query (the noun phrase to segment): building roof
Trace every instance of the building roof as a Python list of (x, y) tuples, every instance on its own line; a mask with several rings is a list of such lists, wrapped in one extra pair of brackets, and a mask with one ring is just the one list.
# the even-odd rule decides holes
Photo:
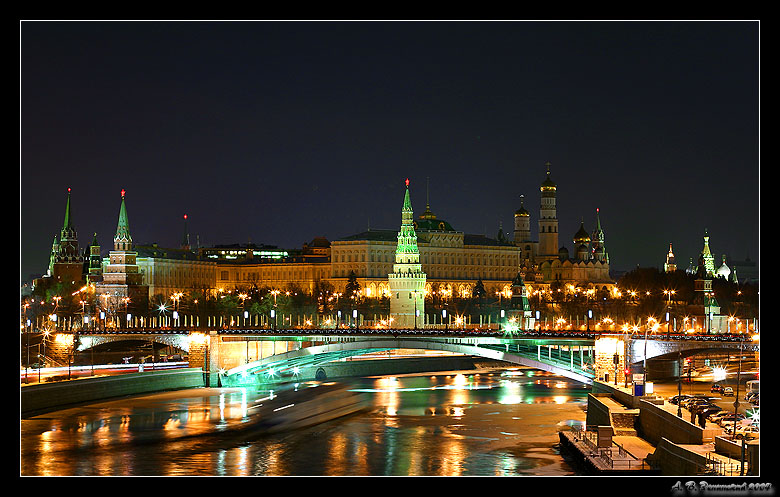
[[(373, 229), (340, 238), (334, 241), (375, 241), (396, 242), (398, 234), (397, 230), (378, 230)], [(464, 245), (497, 246), (513, 246), (512, 242), (502, 243), (495, 239), (479, 234), (463, 234)], [(416, 229), (418, 233), (425, 230)]]
[(134, 250), (139, 258), (156, 258), (180, 260), (199, 260), (198, 254), (188, 250), (179, 248), (170, 248), (160, 247), (156, 244), (149, 245), (135, 245)]

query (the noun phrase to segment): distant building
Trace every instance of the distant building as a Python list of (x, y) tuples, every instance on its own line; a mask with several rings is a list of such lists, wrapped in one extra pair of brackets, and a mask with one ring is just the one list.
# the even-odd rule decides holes
[(670, 242), (669, 246), (669, 250), (666, 257), (666, 261), (664, 265), (664, 271), (668, 273), (675, 272), (677, 268), (675, 261), (675, 257), (672, 250), (672, 243)]
[(704, 245), (698, 259), (698, 264), (694, 264), (691, 257), (689, 266), (686, 270), (687, 274), (698, 275), (703, 271), (708, 278), (721, 278), (733, 283), (746, 282), (758, 282), (758, 274), (756, 265), (748, 260), (743, 262), (739, 261), (730, 261), (726, 254), (722, 255), (722, 262), (720, 266), (716, 268), (714, 258), (709, 245), (709, 236), (707, 230), (705, 230), (704, 239)]

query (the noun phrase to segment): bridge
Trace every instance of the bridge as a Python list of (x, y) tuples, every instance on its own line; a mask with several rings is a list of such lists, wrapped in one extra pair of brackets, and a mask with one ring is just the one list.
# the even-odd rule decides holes
[(174, 346), (188, 353), (191, 366), (206, 369), (222, 386), (235, 386), (270, 381), (289, 381), (326, 363), (374, 353), (399, 349), (432, 350), (481, 357), (542, 370), (588, 384), (608, 374), (622, 382), (629, 370), (650, 359), (686, 357), (706, 350), (721, 349), (758, 351), (758, 344), (746, 335), (652, 335), (646, 339), (639, 335), (576, 331), (528, 330), (509, 333), (495, 330), (429, 329), (304, 329), (230, 328), (193, 329), (128, 328), (80, 331), (74, 347), (81, 351), (112, 341), (143, 340)]

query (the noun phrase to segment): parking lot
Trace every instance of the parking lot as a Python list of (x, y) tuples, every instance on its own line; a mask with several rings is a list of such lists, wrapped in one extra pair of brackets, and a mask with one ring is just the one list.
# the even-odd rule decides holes
[[(717, 406), (723, 410), (721, 414), (725, 414), (728, 418), (732, 418), (735, 410), (735, 400), (739, 401), (737, 413), (747, 419), (739, 424), (748, 424), (752, 414), (758, 411), (758, 407), (745, 400), (746, 389), (745, 384), (748, 379), (753, 379), (753, 375), (740, 381), (739, 398), (734, 395), (724, 395), (718, 392), (712, 392), (713, 380), (706, 377), (698, 378), (693, 378), (690, 382), (686, 381), (682, 382), (680, 391), (682, 395), (705, 397), (710, 399), (709, 404)], [(665, 382), (657, 382), (653, 384), (653, 393), (664, 398), (668, 402), (678, 395), (678, 384), (675, 380)], [(719, 383), (733, 388), (735, 395), (737, 391), (736, 381), (732, 379)], [(691, 411), (685, 406), (682, 410), (682, 417), (690, 421)], [(695, 416), (693, 423), (699, 424), (699, 419)], [(718, 422), (709, 419), (708, 423)], [(723, 426), (729, 426), (728, 421)], [(752, 425), (757, 426), (755, 420)]]

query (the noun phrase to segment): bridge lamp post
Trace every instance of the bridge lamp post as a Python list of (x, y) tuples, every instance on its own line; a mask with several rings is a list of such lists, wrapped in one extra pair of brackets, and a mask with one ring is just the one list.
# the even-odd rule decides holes
[(356, 332), (359, 328), (358, 315), (358, 313), (357, 309), (353, 309), (352, 314), (353, 319)]
[(590, 332), (590, 321), (593, 317), (593, 313), (592, 309), (588, 309), (587, 316), (586, 331)]
[(442, 321), (444, 322), (445, 326), (445, 331), (449, 330), (448, 329), (447, 320), (447, 311), (446, 309), (442, 309)]

